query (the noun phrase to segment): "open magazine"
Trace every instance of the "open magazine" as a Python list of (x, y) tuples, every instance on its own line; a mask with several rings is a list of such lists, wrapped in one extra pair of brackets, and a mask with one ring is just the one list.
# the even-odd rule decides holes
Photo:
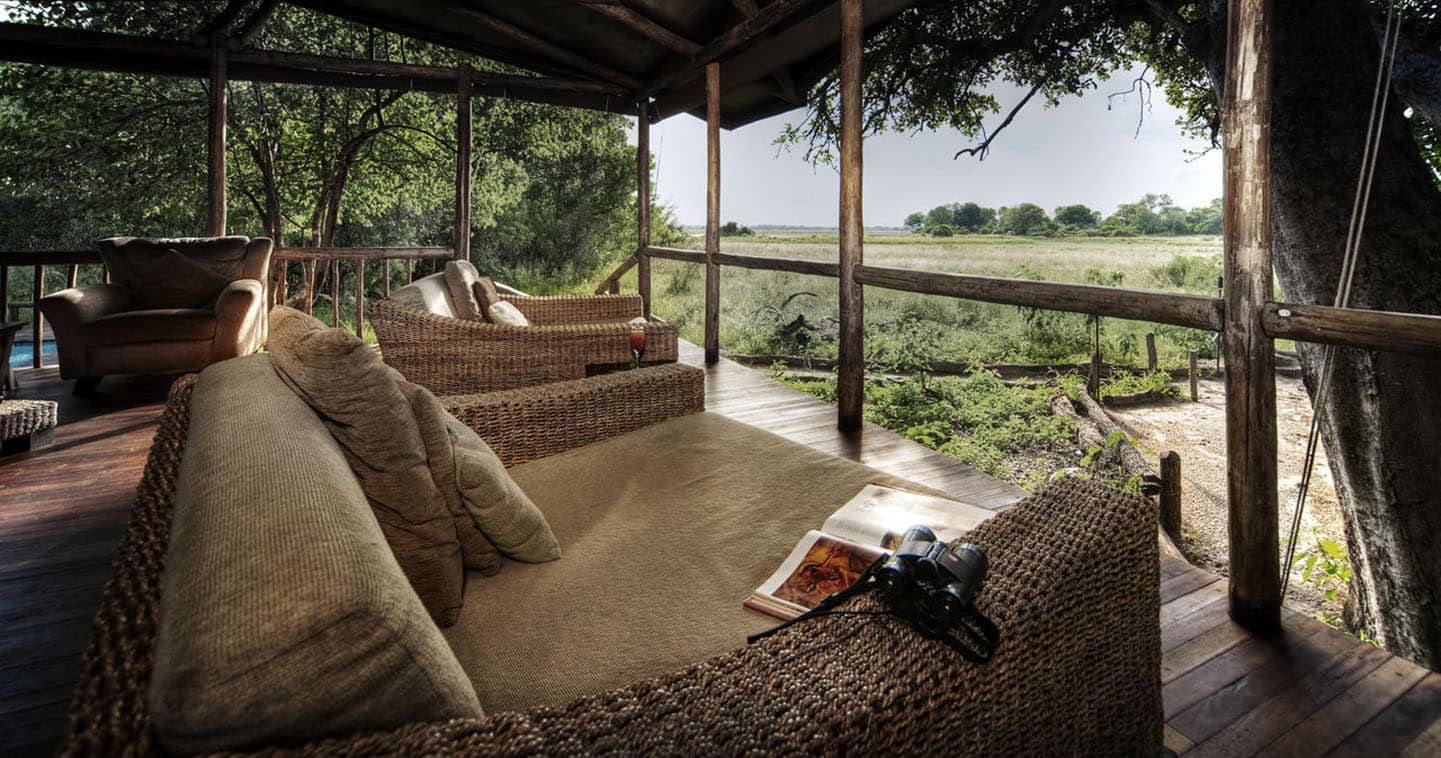
[(961, 537), (983, 521), (994, 515), (993, 511), (962, 502), (876, 484), (869, 484), (825, 521), (820, 530), (808, 531), (776, 571), (743, 602), (745, 606), (787, 621), (817, 606), (824, 597), (849, 587), (882, 554), (897, 547), (902, 534), (911, 526), (922, 524), (932, 529), (940, 539), (947, 542)]

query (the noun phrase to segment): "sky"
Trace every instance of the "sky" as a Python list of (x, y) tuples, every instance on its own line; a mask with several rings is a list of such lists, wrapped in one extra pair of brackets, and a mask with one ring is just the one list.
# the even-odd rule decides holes
[[(973, 143), (954, 131), (868, 136), (864, 154), (864, 220), (867, 227), (900, 226), (907, 214), (945, 203), (973, 201), (992, 208), (1034, 201), (1051, 212), (1060, 205), (1082, 203), (1106, 213), (1147, 193), (1168, 194), (1182, 207), (1200, 206), (1221, 195), (1222, 170), (1220, 150), (1195, 158), (1205, 144), (1184, 137), (1175, 123), (1179, 113), (1157, 93), (1137, 135), (1138, 96), (1115, 97), (1108, 111), (1107, 94), (1129, 88), (1130, 77), (1122, 71), (1082, 97), (1065, 99), (1055, 108), (1043, 109), (1037, 97), (996, 140), (984, 162), (967, 156), (952, 160), (954, 152)], [(804, 111), (798, 110), (721, 133), (721, 219), (751, 226), (780, 225), (835, 227), (838, 219), (838, 175), (832, 167), (807, 165), (799, 149), (779, 153), (773, 141), (787, 122), (799, 121)], [(673, 208), (682, 225), (697, 226), (705, 223), (705, 123), (685, 113), (652, 125), (651, 146), (659, 169), (654, 188), (657, 200)], [(1009, 109), (1024, 93), (1011, 87), (995, 90), (1003, 109)], [(998, 123), (1005, 113), (995, 115), (988, 123)], [(628, 139), (634, 145), (633, 119)]]

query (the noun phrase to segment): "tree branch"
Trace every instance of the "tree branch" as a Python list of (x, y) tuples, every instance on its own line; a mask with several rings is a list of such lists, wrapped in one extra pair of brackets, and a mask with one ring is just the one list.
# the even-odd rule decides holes
[(1040, 85), (1034, 85), (1027, 93), (1011, 110), (1002, 122), (984, 138), (981, 144), (973, 147), (960, 150), (952, 158), (956, 159), (964, 155), (971, 155), (978, 156), (979, 160), (984, 160), (992, 143), (1000, 133), (1012, 123), (1016, 116), (1034, 96), (1040, 89)]

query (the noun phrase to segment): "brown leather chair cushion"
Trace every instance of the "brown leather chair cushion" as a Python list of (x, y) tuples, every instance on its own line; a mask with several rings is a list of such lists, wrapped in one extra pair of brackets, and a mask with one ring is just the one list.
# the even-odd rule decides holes
[(208, 309), (184, 308), (164, 308), (159, 309), (128, 311), (103, 316), (92, 321), (86, 326), (86, 339), (92, 345), (106, 345), (145, 342), (188, 341), (200, 341), (213, 339), (216, 333), (217, 321), (214, 312)]

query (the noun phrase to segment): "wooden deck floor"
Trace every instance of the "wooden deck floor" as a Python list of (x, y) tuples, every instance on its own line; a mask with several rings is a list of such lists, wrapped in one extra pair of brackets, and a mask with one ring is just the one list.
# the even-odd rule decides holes
[[(63, 728), (66, 708), (90, 624), (158, 418), (167, 382), (159, 379), (108, 380), (95, 400), (73, 399), (52, 369), (22, 372), (23, 396), (60, 400), (62, 421), (53, 447), (40, 452), (0, 458), (0, 756), (49, 753)], [(1441, 674), (1421, 669), (1311, 620), (1291, 615), (1282, 638), (1257, 639), (1229, 622), (1225, 613), (1226, 584), (1169, 552), (1162, 559), (1161, 612), (1167, 745), (1178, 753), (1201, 755), (1441, 755)], [(1017, 489), (871, 425), (856, 437), (836, 432), (832, 407), (725, 360), (707, 371), (708, 409), (765, 428), (818, 449), (860, 461), (994, 509), (1007, 507), (1022, 496)], [(700, 350), (686, 344), (681, 359), (700, 365)]]

